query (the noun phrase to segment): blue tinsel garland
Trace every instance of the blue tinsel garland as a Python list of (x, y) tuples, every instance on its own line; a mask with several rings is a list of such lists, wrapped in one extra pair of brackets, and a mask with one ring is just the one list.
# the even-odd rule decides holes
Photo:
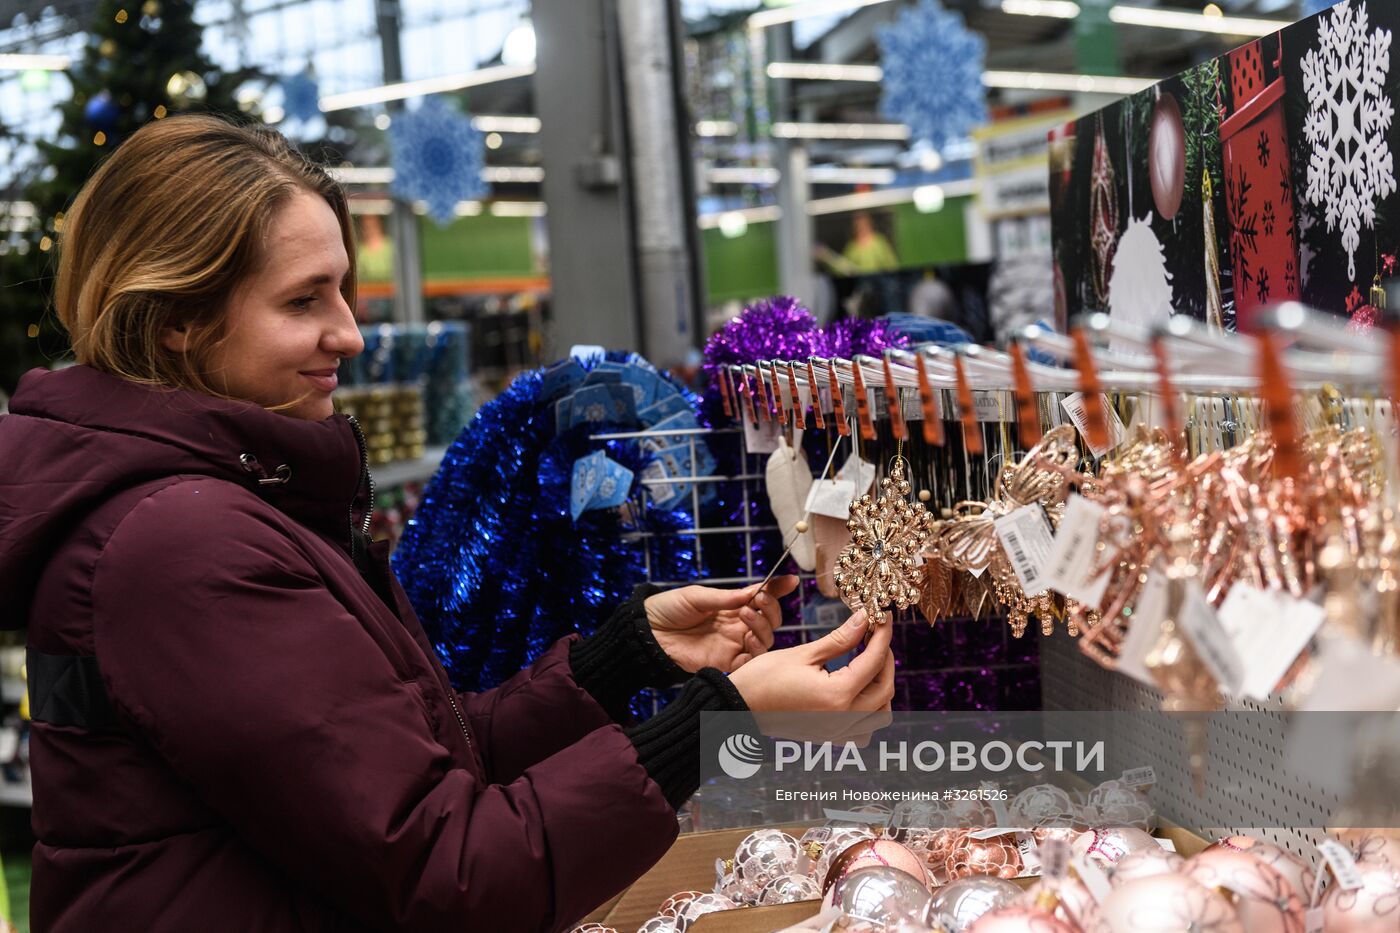
[[(692, 538), (664, 534), (691, 523), (687, 514), (647, 509), (637, 528), (624, 528), (619, 510), (590, 510), (573, 523), (568, 506), (572, 461), (596, 448), (588, 436), (607, 430), (636, 430), (636, 425), (579, 426), (556, 436), (552, 404), (540, 398), (541, 371), (520, 375), (497, 399), (484, 406), (447, 452), (393, 556), (394, 568), (454, 683), (460, 689), (480, 690), (495, 685), (535, 659), (557, 639), (574, 631), (589, 635), (647, 574), (646, 540), (650, 540), (652, 578), (678, 580), (698, 577)], [(633, 442), (610, 442), (606, 454), (639, 476), (652, 457)], [(627, 539), (630, 530), (659, 534), (649, 539)], [(611, 353), (608, 358), (624, 363), (629, 357)], [(698, 399), (684, 392), (693, 409)]]

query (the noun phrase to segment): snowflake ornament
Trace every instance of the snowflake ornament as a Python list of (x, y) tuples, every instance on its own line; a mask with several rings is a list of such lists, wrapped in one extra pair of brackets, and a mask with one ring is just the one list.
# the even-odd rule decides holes
[(291, 119), (301, 121), (310, 121), (321, 114), (319, 103), (319, 85), (309, 67), (306, 71), (282, 77), (279, 82), (283, 97), (282, 108), (285, 116)]
[(870, 625), (882, 621), (882, 612), (892, 604), (903, 610), (919, 602), (922, 574), (918, 559), (933, 531), (933, 517), (922, 503), (907, 501), (911, 486), (904, 476), (905, 463), (902, 458), (896, 460), (889, 475), (880, 481), (880, 495), (872, 501), (869, 495), (862, 496), (851, 508), (847, 526), (853, 541), (841, 552), (833, 575), (843, 600), (853, 610), (865, 608)]
[(1344, 0), (1318, 19), (1319, 48), (1308, 52), (1302, 62), (1304, 88), (1310, 106), (1303, 132), (1311, 148), (1305, 197), (1312, 206), (1324, 207), (1327, 230), (1339, 229), (1348, 258), (1348, 277), (1356, 279), (1355, 254), (1359, 247), (1362, 226), (1374, 229), (1377, 201), (1396, 191), (1393, 157), (1386, 139), (1395, 110), (1385, 91), (1389, 69), (1390, 29), (1369, 30), (1367, 3)]
[(402, 200), (426, 202), (429, 215), (442, 226), (455, 219), (455, 207), (458, 202), (483, 197), (490, 188), (480, 177), (484, 161), (484, 137), (472, 126), (469, 118), (452, 110), (438, 98), (427, 98), (417, 110), (396, 116), (390, 128), (391, 160), (395, 175), (390, 191)]
[(946, 11), (937, 0), (923, 0), (915, 7), (905, 8), (896, 22), (879, 28), (877, 34), (883, 70), (881, 114), (909, 125), (913, 141), (926, 141), (938, 150), (953, 140), (965, 138), (972, 129), (988, 119), (982, 78), (986, 47), (984, 37), (967, 29), (960, 13)]

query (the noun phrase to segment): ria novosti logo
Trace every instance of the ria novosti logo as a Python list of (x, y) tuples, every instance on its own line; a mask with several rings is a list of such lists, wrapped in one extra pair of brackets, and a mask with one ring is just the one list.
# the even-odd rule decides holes
[(721, 770), (730, 777), (736, 779), (748, 779), (759, 771), (763, 762), (763, 750), (759, 741), (752, 735), (745, 733), (733, 734), (723, 742), (718, 751), (718, 759)]

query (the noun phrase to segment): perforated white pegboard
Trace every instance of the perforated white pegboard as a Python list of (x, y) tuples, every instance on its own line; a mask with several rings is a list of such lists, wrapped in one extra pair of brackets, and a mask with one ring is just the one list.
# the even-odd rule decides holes
[[(1279, 771), (1265, 763), (1278, 760), (1284, 739), (1285, 721), (1281, 703), (1262, 704), (1246, 701), (1230, 708), (1265, 714), (1232, 720), (1238, 725), (1221, 725), (1218, 716), (1209, 732), (1208, 781), (1216, 788), (1230, 791), (1207, 800), (1195, 796), (1191, 771), (1185, 756), (1159, 769), (1153, 796), (1162, 815), (1176, 823), (1204, 829), (1214, 837), (1240, 833), (1270, 840), (1314, 864), (1319, 859), (1313, 845), (1325, 835), (1320, 829), (1341, 802), (1336, 794)], [(1162, 694), (1125, 675), (1105, 670), (1082, 653), (1070, 636), (1061, 633), (1041, 641), (1043, 708), (1062, 711), (1095, 710), (1146, 712), (1161, 710)], [(1109, 771), (1119, 771), (1138, 766), (1147, 749), (1183, 746), (1182, 722), (1172, 716), (1135, 718), (1136, 729), (1114, 736), (1108, 747)]]

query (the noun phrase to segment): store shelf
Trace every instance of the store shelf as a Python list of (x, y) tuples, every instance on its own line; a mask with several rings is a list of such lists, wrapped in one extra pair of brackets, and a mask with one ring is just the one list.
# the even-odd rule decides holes
[(377, 489), (381, 491), (416, 482), (421, 483), (425, 482), (433, 476), (446, 452), (447, 447), (433, 447), (426, 450), (424, 456), (418, 459), (387, 464), (372, 471)]
[(0, 806), (23, 807), (31, 807), (33, 802), (32, 785), (26, 780), (25, 782), (0, 782)]

